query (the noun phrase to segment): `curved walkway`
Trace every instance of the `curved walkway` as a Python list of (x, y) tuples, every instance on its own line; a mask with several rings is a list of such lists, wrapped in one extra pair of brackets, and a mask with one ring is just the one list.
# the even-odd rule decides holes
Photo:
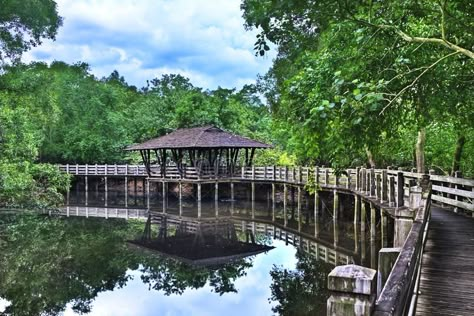
[(439, 207), (432, 206), (432, 214), (428, 236), (423, 257), (418, 301), (416, 315), (474, 315), (474, 220)]

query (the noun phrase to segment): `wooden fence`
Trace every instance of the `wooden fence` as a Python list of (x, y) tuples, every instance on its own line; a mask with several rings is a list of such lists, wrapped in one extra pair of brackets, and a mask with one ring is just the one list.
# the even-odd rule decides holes
[[(210, 167), (204, 171), (186, 165), (179, 170), (176, 166), (166, 166), (165, 176), (161, 178), (159, 166), (152, 166), (153, 174), (152, 179), (160, 179), (164, 181), (209, 181), (213, 180), (240, 181), (245, 180), (286, 183), (290, 184), (305, 185), (310, 182), (324, 188), (333, 187), (344, 188), (361, 192), (382, 202), (387, 202), (393, 206), (403, 206), (403, 198), (408, 196), (409, 188), (424, 175), (418, 173), (389, 169), (369, 169), (363, 168), (349, 169), (337, 174), (332, 168), (310, 167), (284, 167), (278, 166), (256, 167), (242, 167), (232, 172), (221, 166), (218, 171)], [(456, 212), (461, 210), (474, 213), (474, 180), (430, 174), (430, 179), (432, 183), (432, 200), (446, 206), (453, 207)], [(83, 176), (132, 177), (149, 177), (144, 165), (60, 165), (60, 170), (73, 175)]]

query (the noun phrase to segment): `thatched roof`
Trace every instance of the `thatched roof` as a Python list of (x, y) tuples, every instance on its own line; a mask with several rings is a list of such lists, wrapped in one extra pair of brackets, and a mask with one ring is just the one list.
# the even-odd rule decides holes
[(175, 149), (180, 148), (184, 149), (201, 148), (271, 148), (272, 146), (267, 144), (227, 132), (219, 128), (212, 126), (203, 126), (205, 127), (185, 128), (176, 130), (166, 135), (146, 141), (146, 142), (128, 147), (126, 150), (166, 149)]

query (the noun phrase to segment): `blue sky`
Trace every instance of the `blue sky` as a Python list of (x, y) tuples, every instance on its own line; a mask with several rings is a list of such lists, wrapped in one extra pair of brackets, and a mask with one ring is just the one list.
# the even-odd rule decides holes
[(57, 0), (59, 14), (64, 17), (64, 25), (59, 31), (56, 41), (47, 41), (23, 55), (23, 62), (60, 60), (70, 63), (81, 61), (86, 62), (91, 66), (91, 71), (98, 77), (106, 76), (116, 69), (131, 84), (141, 87), (147, 80), (169, 73), (178, 73), (188, 77), (195, 86), (212, 89), (218, 86), (229, 88), (236, 87), (241, 88), (244, 84), (255, 82), (257, 74), (264, 74), (270, 66), (274, 52), (263, 58), (254, 56), (253, 48), (256, 33), (244, 30), (240, 0), (222, 0), (218, 1), (200, 0), (125, 0), (118, 1), (106, 0), (99, 1), (89, 0)]

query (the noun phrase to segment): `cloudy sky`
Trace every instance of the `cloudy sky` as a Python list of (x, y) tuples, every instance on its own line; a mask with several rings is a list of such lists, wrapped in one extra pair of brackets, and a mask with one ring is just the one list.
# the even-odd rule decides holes
[(272, 54), (267, 57), (255, 57), (253, 50), (256, 32), (247, 32), (243, 26), (242, 12), (240, 10), (240, 0), (222, 0), (218, 1), (200, 0), (123, 0), (119, 1), (107, 0), (57, 0), (59, 14), (64, 17), (64, 25), (59, 31), (56, 42), (46, 41), (40, 46), (25, 54), (23, 58), (25, 62), (36, 60), (50, 62), (54, 60), (60, 60), (70, 63), (81, 61), (87, 62), (96, 76), (100, 77), (109, 75), (115, 68), (131, 84), (142, 87), (147, 80), (169, 73), (178, 73), (188, 77), (195, 86), (213, 89), (218, 86), (231, 88), (254, 82), (258, 73), (264, 74), (271, 64)]

